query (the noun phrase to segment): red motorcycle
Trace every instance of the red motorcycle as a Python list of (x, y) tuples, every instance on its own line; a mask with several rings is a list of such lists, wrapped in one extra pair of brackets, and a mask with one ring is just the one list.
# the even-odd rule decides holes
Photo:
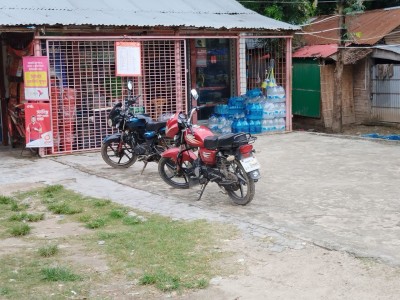
[[(254, 156), (253, 143), (257, 138), (245, 133), (231, 133), (218, 136), (213, 134), (208, 127), (191, 124), (193, 114), (202, 107), (193, 107), (188, 118), (183, 112), (175, 113), (166, 123), (166, 136), (174, 139), (175, 146), (163, 152), (158, 165), (159, 174), (164, 181), (172, 187), (184, 189), (196, 184), (201, 184), (198, 201), (202, 196), (205, 188), (209, 182), (214, 182), (227, 193), (234, 203), (241, 205), (246, 205), (253, 199), (255, 192), (255, 184), (260, 178), (259, 163)], [(199, 99), (196, 90), (192, 90), (193, 99)]]

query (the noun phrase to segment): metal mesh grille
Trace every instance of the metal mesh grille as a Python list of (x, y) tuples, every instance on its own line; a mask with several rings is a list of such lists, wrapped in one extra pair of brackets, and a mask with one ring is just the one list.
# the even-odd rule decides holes
[(42, 55), (47, 55), (49, 59), (50, 75), (50, 97), (52, 112), (54, 144), (54, 148), (46, 148), (45, 154), (60, 154), (99, 148), (104, 137), (112, 133), (112, 129), (107, 126), (107, 116), (112, 104), (118, 101), (123, 101), (127, 93), (126, 84), (129, 79), (134, 81), (134, 95), (142, 95), (137, 105), (145, 108), (146, 112), (154, 119), (159, 119), (167, 113), (173, 112), (178, 109), (186, 111), (186, 87), (185, 44), (184, 40), (174, 41), (142, 41), (142, 62), (143, 77), (115, 77), (115, 56), (114, 41), (48, 41)]
[[(262, 83), (265, 79), (266, 73), (272, 59), (274, 59), (274, 74), (277, 84), (285, 87), (287, 78), (286, 75), (286, 43), (285, 39), (267, 38), (244, 38), (241, 42), (241, 51), (242, 55), (245, 54), (246, 60), (245, 72), (241, 71), (241, 82), (246, 84), (246, 89), (248, 90), (256, 88), (260, 88)], [(241, 65), (241, 69), (244, 68), (242, 60)], [(243, 90), (244, 85), (242, 85)]]

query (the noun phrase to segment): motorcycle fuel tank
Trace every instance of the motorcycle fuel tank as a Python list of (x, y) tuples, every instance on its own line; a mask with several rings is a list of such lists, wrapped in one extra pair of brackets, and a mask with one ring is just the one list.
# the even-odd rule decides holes
[(213, 135), (212, 131), (207, 127), (205, 126), (193, 125), (191, 130), (187, 129), (185, 132), (185, 139), (188, 144), (189, 145), (193, 147), (200, 147), (200, 148), (204, 147), (204, 139), (209, 136)]
[(144, 128), (146, 124), (146, 121), (144, 119), (140, 119), (135, 117), (131, 117), (126, 123), (127, 128), (131, 130), (134, 130), (138, 128)]

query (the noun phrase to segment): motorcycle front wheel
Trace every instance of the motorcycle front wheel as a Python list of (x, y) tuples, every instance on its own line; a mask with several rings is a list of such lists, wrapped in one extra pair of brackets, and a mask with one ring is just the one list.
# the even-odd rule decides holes
[(136, 162), (137, 156), (134, 151), (131, 145), (122, 141), (116, 141), (108, 140), (102, 144), (101, 150), (101, 154), (104, 161), (110, 166), (114, 168), (128, 168)]
[[(158, 169), (160, 177), (169, 185), (175, 188), (181, 189), (185, 189), (189, 188), (189, 182), (187, 177), (183, 169), (178, 171), (177, 167), (176, 162), (171, 159), (172, 158), (161, 157), (158, 165)], [(188, 162), (182, 165), (182, 169), (183, 168), (187, 167)]]
[(229, 196), (235, 204), (241, 205), (245, 205), (252, 201), (254, 197), (255, 193), (255, 184), (253, 179), (247, 174), (239, 161), (235, 160), (229, 167), (229, 171), (233, 173), (238, 178), (237, 182), (225, 188)]

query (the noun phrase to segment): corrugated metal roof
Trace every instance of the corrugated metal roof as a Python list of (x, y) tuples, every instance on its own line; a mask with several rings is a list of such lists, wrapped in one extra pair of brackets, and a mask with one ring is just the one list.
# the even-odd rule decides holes
[(313, 57), (320, 58), (318, 57), (326, 58), (334, 54), (338, 51), (338, 45), (336, 44), (330, 44), (328, 45), (318, 45), (306, 46), (295, 51), (292, 56), (294, 58), (309, 58)]
[[(347, 15), (345, 22), (349, 33), (353, 35), (353, 44), (359, 44), (374, 45), (376, 43), (395, 29), (400, 25), (400, 7), (390, 9), (386, 9), (367, 11), (366, 12), (353, 15)], [(325, 44), (331, 44), (339, 41), (339, 33), (338, 26), (339, 16), (322, 16), (317, 18), (308, 26), (303, 27), (303, 31), (313, 33), (304, 37), (308, 45)]]
[(89, 25), (122, 26), (137, 26), (141, 27), (154, 26), (165, 26), (170, 27), (181, 26), (190, 27), (223, 28), (283, 30), (299, 30), (298, 26), (293, 25), (265, 17), (245, 8), (236, 1), (232, 0), (139, 0), (11, 0), (0, 0), (0, 26), (54, 25)]
[(378, 45), (373, 47), (374, 49), (378, 49), (387, 51), (392, 52), (398, 54), (400, 54), (400, 46), (384, 45)]

